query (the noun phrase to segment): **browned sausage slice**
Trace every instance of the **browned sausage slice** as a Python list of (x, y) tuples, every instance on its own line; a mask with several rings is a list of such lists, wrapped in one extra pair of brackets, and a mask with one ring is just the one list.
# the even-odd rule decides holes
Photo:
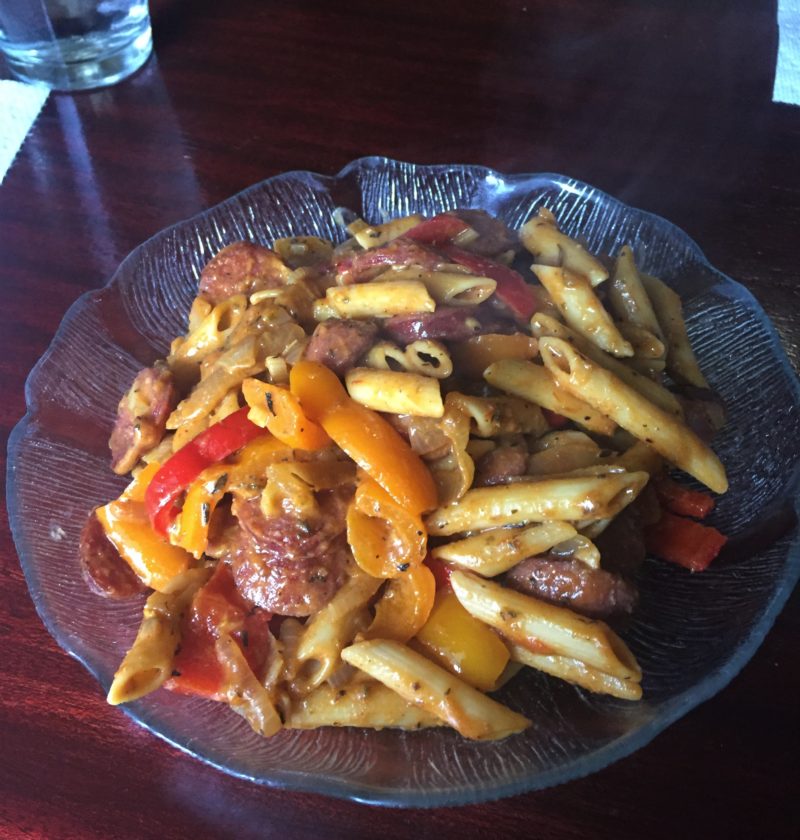
[(331, 319), (318, 324), (305, 350), (305, 358), (325, 365), (341, 376), (356, 364), (361, 357), (369, 350), (377, 333), (377, 327), (372, 321), (364, 321)]
[(157, 362), (154, 366), (140, 371), (129, 390), (123, 397), (118, 405), (117, 418), (109, 440), (112, 457), (112, 469), (119, 474), (125, 474), (135, 466), (141, 456), (160, 443), (163, 437), (168, 416), (176, 406), (178, 397), (172, 374), (163, 362)]
[(236, 294), (251, 294), (262, 289), (275, 288), (284, 284), (291, 271), (272, 250), (254, 243), (242, 241), (234, 243), (224, 248), (206, 264), (201, 274), (199, 289), (201, 295), (215, 305), (223, 300)]
[(80, 536), (79, 547), (79, 556), (82, 573), (89, 587), (95, 592), (108, 598), (119, 599), (128, 598), (144, 592), (147, 588), (121, 556), (106, 535), (95, 511), (91, 511)]

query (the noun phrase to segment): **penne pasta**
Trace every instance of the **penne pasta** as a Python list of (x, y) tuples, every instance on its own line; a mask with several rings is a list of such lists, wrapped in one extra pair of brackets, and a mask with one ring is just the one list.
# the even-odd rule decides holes
[(441, 720), (418, 706), (407, 702), (397, 693), (376, 680), (365, 680), (339, 688), (323, 684), (307, 695), (294, 701), (288, 710), (284, 726), (289, 729), (311, 729), (323, 726), (338, 726), (359, 727), (372, 729), (397, 728), (413, 730), (444, 725)]
[(559, 267), (533, 265), (532, 269), (571, 328), (603, 350), (617, 357), (630, 357), (634, 355), (633, 347), (622, 335), (609, 314), (595, 294), (589, 281), (583, 276)]
[(565, 522), (555, 521), (533, 526), (510, 528), (499, 528), (483, 531), (470, 537), (441, 545), (431, 550), (431, 555), (437, 559), (476, 573), (484, 577), (494, 577), (507, 571), (524, 559), (544, 552), (556, 545), (575, 536), (577, 532), (573, 526)]
[(556, 655), (574, 659), (605, 673), (623, 680), (639, 682), (641, 678), (641, 670), (632, 654), (623, 641), (603, 622), (586, 618), (566, 608), (553, 605), (463, 571), (456, 571), (451, 574), (451, 586), (462, 605), (475, 617), (493, 627), (512, 643), (523, 647), (539, 649), (543, 646)]
[(609, 307), (618, 320), (645, 330), (662, 341), (664, 337), (650, 298), (645, 288), (634, 260), (632, 248), (628, 244), (621, 249), (616, 260), (613, 275), (608, 287), (608, 297)]
[(520, 231), (520, 238), (524, 246), (535, 258), (535, 263), (540, 265), (563, 266), (567, 269), (585, 276), (594, 287), (608, 278), (608, 273), (602, 264), (578, 243), (559, 230), (552, 214), (540, 207), (539, 214), (524, 224)]
[(533, 652), (521, 646), (512, 644), (510, 648), (513, 661), (540, 671), (593, 692), (633, 701), (641, 699), (642, 691), (639, 681), (632, 679), (626, 679), (607, 674), (576, 659), (567, 657)]
[(683, 308), (679, 296), (660, 279), (642, 274), (642, 281), (653, 304), (667, 346), (666, 361), (666, 370), (677, 382), (703, 388), (709, 388), (708, 383), (700, 368), (690, 344), (683, 316)]
[(635, 498), (648, 480), (647, 473), (632, 473), (605, 467), (606, 472), (590, 475), (545, 478), (470, 490), (458, 502), (435, 510), (426, 518), (430, 536), (446, 536), (463, 532), (531, 522), (556, 520), (565, 521), (600, 519), (616, 515)]
[(107, 701), (112, 705), (130, 702), (148, 694), (158, 688), (170, 675), (176, 649), (180, 642), (180, 623), (183, 612), (187, 609), (195, 593), (209, 579), (211, 568), (203, 567), (185, 572), (173, 581), (168, 591), (152, 593), (144, 604), (142, 620), (135, 640), (116, 672), (108, 692)]
[(467, 738), (482, 740), (500, 739), (521, 731), (530, 726), (530, 721), (490, 698), (407, 646), (388, 640), (372, 640), (355, 644), (342, 650), (342, 658), (394, 691), (406, 700), (438, 718)]
[(359, 218), (347, 226), (347, 230), (355, 239), (362, 248), (367, 249), (383, 245), (403, 234), (423, 221), (423, 217), (418, 214), (414, 214), (391, 220), (381, 225), (371, 226)]
[[(323, 306), (330, 307), (337, 317), (348, 318), (387, 318), (396, 315), (429, 312), (434, 312), (436, 305), (434, 299), (430, 296), (424, 284), (415, 280), (380, 281), (331, 287), (327, 288)], [(316, 304), (313, 316), (317, 317)]]
[(366, 368), (353, 368), (346, 374), (345, 381), (349, 395), (357, 402), (374, 410), (396, 414), (409, 414), (417, 416), (439, 418), (443, 416), (444, 410), (439, 381), (433, 378), (412, 373)]
[(549, 427), (539, 408), (527, 401), (508, 396), (492, 397), (480, 397), (454, 392), (447, 394), (446, 404), (469, 418), (470, 432), (478, 437), (485, 438), (511, 434), (530, 434), (537, 437), (544, 433)]
[(728, 483), (724, 468), (715, 454), (695, 433), (674, 417), (651, 403), (611, 373), (578, 353), (572, 345), (560, 339), (546, 338), (540, 341), (540, 349), (545, 364), (562, 387), (610, 416), (622, 427), (639, 439), (650, 445), (666, 459), (703, 483), (713, 491), (721, 493), (727, 491)]
[(331, 601), (311, 618), (304, 626), (294, 653), (294, 659), (289, 666), (293, 674), (292, 687), (295, 692), (304, 694), (316, 688), (328, 679), (339, 663), (339, 655), (343, 647), (352, 640), (359, 627), (359, 618), (367, 618), (364, 609), (383, 581), (361, 573), (356, 573), (342, 586)]
[(452, 266), (452, 270), (438, 269), (434, 271), (415, 268), (391, 269), (378, 277), (378, 281), (418, 281), (424, 285), (437, 304), (453, 306), (475, 306), (487, 300), (496, 290), (496, 281), (488, 277), (477, 276), (466, 272), (457, 266)]
[(549, 371), (541, 365), (528, 361), (512, 359), (504, 359), (493, 363), (484, 372), (484, 379), (492, 386), (520, 398), (557, 413), (574, 421), (585, 428), (602, 435), (609, 435), (614, 432), (615, 423), (589, 405), (558, 386)]
[(561, 338), (573, 344), (578, 351), (611, 372), (651, 402), (672, 414), (682, 417), (682, 409), (675, 395), (653, 380), (629, 368), (619, 360), (606, 353), (589, 341), (556, 320), (542, 313), (535, 313), (531, 320), (531, 330), (538, 338), (551, 337)]

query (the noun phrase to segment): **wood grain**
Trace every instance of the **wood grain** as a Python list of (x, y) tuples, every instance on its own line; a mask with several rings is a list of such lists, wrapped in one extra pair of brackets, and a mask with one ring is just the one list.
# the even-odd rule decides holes
[[(555, 171), (575, 176), (675, 222), (699, 242), (713, 264), (751, 288), (772, 318), (795, 365), (800, 365), (800, 285), (796, 265), (800, 210), (800, 109), (770, 102), (778, 35), (774, 4), (643, 0), (478, 3), (429, 0), (424, 4), (308, 1), (281, 4), (164, 0), (152, 4), (157, 54), (137, 76), (114, 88), (73, 96), (52, 95), (0, 190), (0, 341), (0, 432), (5, 437), (24, 412), (23, 379), (47, 346), (66, 309), (81, 292), (101, 286), (128, 252), (155, 232), (272, 174), (298, 168), (331, 173), (361, 154), (381, 154), (418, 162), (474, 162), (509, 171)], [(512, 835), (547, 838), (797, 837), (800, 829), (796, 800), (798, 727), (800, 599), (795, 593), (754, 659), (723, 693), (690, 713), (644, 749), (599, 774), (542, 792), (467, 808), (401, 812), (262, 788), (220, 774), (161, 743), (105, 704), (99, 688), (82, 666), (57, 648), (34, 612), (19, 567), (5, 518), (0, 526), (0, 744), (0, 836), (4, 838), (371, 837)]]

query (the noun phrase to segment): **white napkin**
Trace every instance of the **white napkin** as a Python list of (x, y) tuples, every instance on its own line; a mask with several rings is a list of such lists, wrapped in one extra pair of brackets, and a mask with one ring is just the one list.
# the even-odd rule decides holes
[(1, 184), (15, 157), (46, 100), (49, 93), (47, 88), (9, 80), (0, 80), (0, 182)]
[(796, 105), (800, 105), (800, 0), (779, 0), (778, 7), (779, 46), (772, 101)]

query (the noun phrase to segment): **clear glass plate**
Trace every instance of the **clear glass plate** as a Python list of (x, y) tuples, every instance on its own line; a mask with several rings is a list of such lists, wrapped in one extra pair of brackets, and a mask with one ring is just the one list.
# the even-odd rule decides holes
[(340, 241), (344, 233), (334, 220), (334, 210), (343, 206), (373, 222), (416, 211), (428, 214), (455, 207), (483, 207), (516, 229), (542, 204), (554, 211), (565, 231), (585, 237), (591, 248), (610, 251), (631, 242), (643, 269), (670, 282), (684, 297), (691, 336), (708, 377), (729, 406), (730, 421), (716, 445), (729, 471), (732, 489), (719, 503), (712, 521), (734, 539), (728, 558), (697, 576), (666, 564), (647, 561), (640, 574), (641, 605), (625, 636), (644, 669), (644, 702), (633, 704), (592, 695), (534, 672), (521, 674), (501, 694), (503, 700), (535, 721), (526, 733), (498, 743), (469, 743), (452, 731), (380, 732), (340, 729), (281, 733), (268, 741), (258, 738), (240, 718), (223, 706), (161, 691), (124, 709), (133, 719), (180, 749), (229, 773), (261, 783), (387, 805), (428, 806), (474, 802), (546, 787), (593, 772), (641, 747), (672, 722), (725, 686), (759, 646), (800, 574), (797, 535), (774, 538), (793, 517), (798, 497), (795, 478), (800, 446), (800, 388), (771, 325), (750, 293), (711, 267), (687, 235), (663, 219), (626, 206), (590, 186), (559, 175), (505, 175), (477, 166), (418, 166), (380, 158), (355, 160), (334, 178), (299, 171), (269, 179), (199, 215), (159, 233), (130, 254), (104, 289), (83, 295), (70, 309), (53, 341), (27, 382), (28, 413), (12, 433), (9, 446), (8, 507), (19, 556), (37, 610), (56, 641), (86, 666), (106, 689), (137, 628), (141, 602), (113, 603), (92, 594), (82, 582), (77, 559), (78, 536), (88, 511), (119, 493), (125, 482), (110, 472), (107, 442), (117, 403), (139, 367), (166, 353), (170, 338), (182, 332), (201, 267), (222, 245), (246, 237), (269, 245), (275, 237), (313, 233)]

